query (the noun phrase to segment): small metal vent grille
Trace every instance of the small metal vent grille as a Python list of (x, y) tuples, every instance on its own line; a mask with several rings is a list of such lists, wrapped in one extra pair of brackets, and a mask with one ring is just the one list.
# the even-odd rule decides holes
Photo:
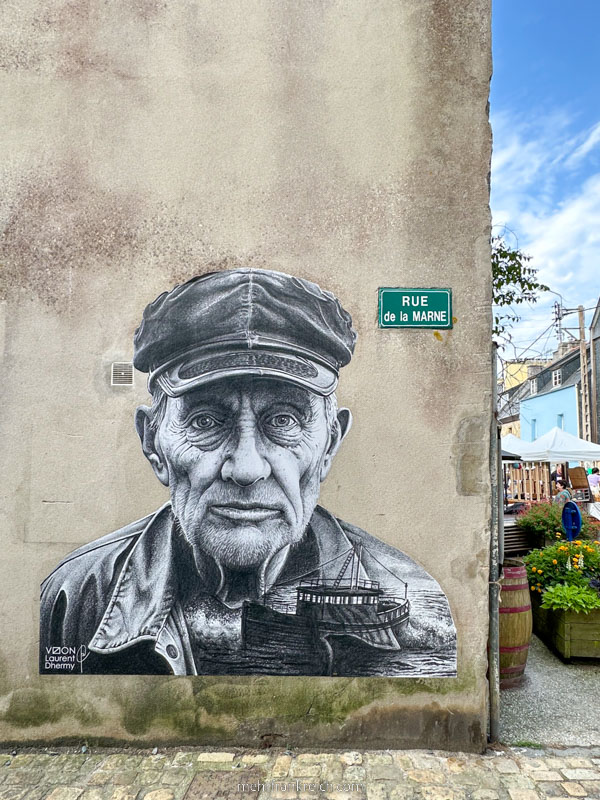
[(130, 362), (113, 362), (111, 366), (111, 386), (132, 386), (134, 382), (133, 364)]

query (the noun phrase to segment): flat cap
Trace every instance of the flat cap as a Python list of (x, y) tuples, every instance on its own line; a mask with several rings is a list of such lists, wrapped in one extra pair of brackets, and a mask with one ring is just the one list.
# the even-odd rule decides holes
[(134, 364), (137, 370), (149, 373), (150, 391), (157, 382), (169, 396), (178, 396), (208, 382), (243, 374), (274, 377), (303, 386), (323, 396), (331, 394), (337, 386), (339, 369), (351, 360), (356, 339), (351, 318), (334, 295), (305, 280), (270, 270), (243, 268), (198, 276), (160, 296), (146, 307), (142, 321), (134, 336)]

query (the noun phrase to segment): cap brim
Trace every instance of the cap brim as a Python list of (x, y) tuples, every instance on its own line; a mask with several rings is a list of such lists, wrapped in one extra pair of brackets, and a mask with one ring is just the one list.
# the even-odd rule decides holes
[(321, 363), (287, 352), (265, 349), (253, 349), (241, 350), (236, 350), (190, 355), (164, 369), (150, 375), (149, 380), (150, 389), (155, 380), (169, 396), (176, 397), (211, 382), (248, 375), (278, 379), (304, 387), (322, 396), (328, 396), (335, 391), (338, 381), (337, 371)]

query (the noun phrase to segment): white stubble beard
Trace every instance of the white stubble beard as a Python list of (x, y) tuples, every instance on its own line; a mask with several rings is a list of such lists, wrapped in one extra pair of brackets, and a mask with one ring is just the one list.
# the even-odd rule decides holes
[[(266, 520), (259, 524), (243, 523), (236, 525), (215, 517), (207, 510), (196, 525), (194, 515), (186, 515), (185, 510), (189, 503), (189, 495), (179, 498), (176, 488), (172, 493), (172, 506), (184, 535), (193, 550), (196, 561), (201, 554), (208, 555), (221, 567), (234, 571), (249, 571), (258, 570), (270, 560), (274, 555), (285, 547), (300, 542), (305, 533), (318, 499), (320, 483), (316, 480), (315, 485), (308, 485), (303, 488), (309, 496), (303, 498), (303, 519), (295, 525), (282, 515), (272, 520)], [(178, 512), (183, 506), (183, 513)]]

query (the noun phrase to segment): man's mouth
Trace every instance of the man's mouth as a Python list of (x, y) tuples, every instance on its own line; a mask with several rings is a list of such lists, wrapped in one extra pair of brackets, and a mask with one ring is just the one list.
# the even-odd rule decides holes
[(269, 506), (260, 506), (238, 503), (223, 505), (214, 505), (210, 506), (210, 511), (214, 514), (225, 519), (236, 522), (259, 522), (275, 518), (281, 515), (282, 511), (278, 508)]

